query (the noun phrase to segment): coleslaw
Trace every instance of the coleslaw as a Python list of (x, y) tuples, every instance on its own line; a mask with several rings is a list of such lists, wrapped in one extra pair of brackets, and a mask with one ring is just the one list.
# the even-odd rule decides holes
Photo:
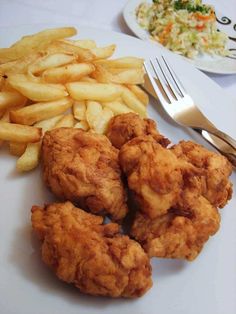
[(153, 0), (153, 3), (144, 2), (139, 5), (136, 10), (136, 17), (139, 25), (150, 33), (152, 39), (159, 42), (167, 48), (173, 51), (190, 58), (193, 58), (201, 53), (214, 54), (225, 56), (229, 55), (229, 51), (225, 48), (228, 40), (227, 34), (217, 30), (215, 13), (213, 6), (202, 4), (202, 0)]

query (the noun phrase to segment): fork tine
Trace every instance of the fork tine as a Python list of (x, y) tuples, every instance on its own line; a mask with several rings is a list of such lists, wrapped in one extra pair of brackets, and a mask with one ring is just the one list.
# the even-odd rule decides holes
[(157, 58), (156, 59), (157, 66), (156, 67), (152, 61), (151, 59), (150, 62), (157, 77), (160, 83), (162, 88), (164, 91), (166, 96), (170, 103), (175, 101), (175, 100), (166, 86), (167, 81), (165, 82), (160, 74), (157, 68), (158, 66), (162, 73), (165, 79), (165, 74), (164, 76), (163, 71), (159, 62)]
[(179, 97), (178, 91), (177, 93), (175, 89), (172, 84), (172, 83), (169, 78), (165, 71), (164, 70), (162, 65), (161, 67), (161, 63), (158, 59), (157, 57), (156, 60), (156, 61), (159, 67), (166, 82), (169, 88), (174, 96), (176, 100), (180, 100), (180, 95)]
[(162, 105), (168, 104), (168, 103), (164, 97), (163, 96), (156, 82), (148, 68), (147, 64), (148, 63), (144, 62), (144, 67), (146, 71), (148, 77), (157, 96), (159, 100)]
[(162, 58), (173, 80), (181, 95), (181, 96), (185, 97), (183, 96), (187, 93), (184, 87), (181, 82), (178, 78), (174, 71), (168, 63), (164, 57), (163, 55)]

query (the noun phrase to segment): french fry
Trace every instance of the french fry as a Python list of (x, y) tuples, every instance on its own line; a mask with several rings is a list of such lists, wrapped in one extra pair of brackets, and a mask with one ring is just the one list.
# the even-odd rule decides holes
[[(124, 69), (117, 71), (112, 72), (112, 68), (110, 68), (111, 73), (113, 74), (112, 77), (112, 81), (113, 83), (122, 84), (143, 84), (144, 82), (144, 74), (143, 69)], [(116, 67), (115, 70), (117, 70)]]
[(6, 88), (4, 88), (4, 91), (8, 91), (15, 90), (15, 85), (22, 82), (27, 82), (42, 83), (42, 79), (41, 77), (37, 77), (33, 75), (30, 73), (9, 73), (8, 75), (7, 73), (7, 78), (5, 84)]
[(31, 54), (18, 59), (13, 61), (10, 61), (6, 63), (0, 64), (0, 71), (6, 75), (11, 74), (20, 74), (27, 73), (28, 68), (29, 64), (30, 64), (37, 60), (38, 58), (43, 56), (45, 54), (38, 52), (34, 52), (36, 53), (31, 53)]
[(97, 65), (95, 70), (92, 75), (98, 82), (107, 83), (109, 82), (119, 84), (129, 84), (127, 83), (134, 84), (140, 84), (144, 83), (143, 74), (143, 69), (127, 69), (107, 68), (100, 65)]
[(85, 100), (106, 101), (111, 101), (117, 98), (122, 92), (116, 85), (112, 84), (108, 84), (96, 83), (92, 84), (84, 82), (72, 82), (66, 84), (66, 87), (71, 97), (76, 100)]
[(146, 117), (147, 115), (146, 108), (142, 102), (136, 97), (134, 93), (130, 91), (127, 87), (123, 86), (120, 85), (120, 89), (122, 90), (122, 98), (125, 104), (134, 111), (138, 113), (141, 117)]
[(39, 128), (31, 126), (27, 126), (19, 124), (15, 124), (6, 122), (0, 122), (0, 139), (8, 141), (24, 143), (31, 142), (31, 143), (36, 142), (40, 140), (42, 134), (42, 130)]
[(108, 83), (112, 82), (113, 77), (112, 72), (111, 74), (107, 68), (100, 65), (96, 65), (96, 69), (95, 70), (91, 75), (97, 82), (102, 83)]
[(108, 124), (110, 120), (114, 115), (112, 111), (108, 108), (105, 107), (102, 111), (102, 112), (95, 122), (94, 125), (94, 129), (96, 133), (100, 134), (104, 134), (106, 132), (108, 125)]
[(142, 68), (143, 66), (144, 61), (142, 58), (132, 57), (121, 57), (123, 58), (119, 58), (111, 60), (96, 60), (95, 63), (98, 64), (109, 67), (114, 68), (125, 68), (123, 69), (133, 68), (137, 69), (138, 68)]
[(48, 102), (38, 103), (13, 111), (10, 112), (10, 119), (12, 122), (19, 123), (26, 125), (31, 125), (38, 121), (48, 119), (55, 116), (63, 113), (68, 110), (72, 106), (73, 102), (70, 98), (66, 97), (56, 101)]
[(50, 54), (53, 53), (69, 53), (75, 55), (78, 61), (83, 62), (88, 62), (94, 60), (95, 57), (89, 49), (87, 49), (77, 46), (73, 44), (68, 41), (55, 41), (48, 47), (46, 51)]
[(73, 127), (75, 122), (74, 117), (72, 114), (66, 114), (68, 115), (64, 115), (55, 125), (54, 128), (67, 127)]
[(0, 121), (5, 112), (4, 111), (0, 111)]
[(10, 142), (9, 143), (9, 148), (10, 154), (16, 156), (21, 156), (25, 151), (27, 146), (28, 145), (24, 143)]
[[(8, 110), (4, 112), (1, 117), (0, 122), (9, 122), (10, 121), (9, 112)], [(2, 140), (0, 140), (0, 147), (3, 145), (4, 141)]]
[(0, 121), (1, 122), (11, 122), (10, 119), (10, 112), (14, 110), (17, 110), (22, 108), (21, 104), (20, 106), (16, 106), (8, 108), (4, 113), (1, 118)]
[(11, 73), (7, 75), (7, 79), (6, 82), (10, 87), (14, 89), (14, 86), (11, 86), (17, 83), (18, 82), (23, 82), (32, 81), (30, 77), (29, 76), (29, 75), (21, 73)]
[(63, 83), (77, 81), (81, 79), (84, 76), (88, 75), (94, 71), (95, 69), (94, 65), (90, 63), (81, 63), (77, 64), (71, 64), (61, 67), (54, 68), (47, 70), (43, 72), (43, 78), (46, 82), (53, 83)]
[(94, 57), (94, 59), (104, 59), (108, 58), (113, 55), (114, 52), (116, 48), (116, 45), (112, 44), (114, 45), (110, 45), (105, 47), (98, 47), (90, 49), (90, 50), (92, 53)]
[(93, 101), (87, 101), (86, 104), (87, 109), (86, 110), (86, 119), (89, 125), (89, 127), (93, 129), (103, 110), (102, 106), (99, 102)]
[(86, 105), (85, 101), (75, 101), (73, 104), (73, 111), (74, 117), (78, 120), (85, 120), (86, 116)]
[(149, 98), (147, 94), (147, 93), (144, 92), (139, 86), (131, 84), (127, 84), (126, 86), (131, 90), (144, 105), (147, 106), (149, 102)]
[[(107, 67), (101, 66), (107, 70), (107, 72), (108, 72), (113, 75), (116, 75), (122, 73), (127, 70), (130, 71), (137, 70), (137, 69), (130, 69), (114, 68)], [(139, 70), (141, 69), (138, 69), (138, 71)]]
[(28, 144), (24, 152), (21, 156), (17, 161), (16, 164), (16, 168), (18, 172), (20, 172), (29, 171), (33, 169), (38, 165), (39, 161), (41, 145), (40, 141), (36, 143), (32, 143)]
[(5, 79), (4, 84), (2, 87), (1, 92), (17, 92), (9, 83), (7, 79)]
[(78, 40), (60, 40), (62, 41), (82, 48), (87, 49), (95, 48), (96, 46), (96, 42), (93, 40), (85, 39), (83, 39)]
[(14, 60), (25, 56), (33, 52), (39, 51), (44, 49), (53, 41), (61, 39), (75, 35), (77, 32), (75, 28), (71, 27), (64, 27), (66, 28), (61, 28), (47, 29), (32, 35), (22, 37), (22, 38), (9, 48), (0, 48), (0, 64)]
[(61, 53), (57, 53), (53, 54), (38, 58), (38, 59), (28, 66), (28, 72), (34, 73), (38, 73), (43, 71), (47, 69), (50, 69), (56, 67), (62, 66), (72, 62), (76, 60), (75, 56), (69, 54)]
[[(15, 156), (21, 156), (24, 152), (27, 146), (27, 144), (25, 143), (13, 142), (9, 142), (9, 148), (10, 154), (11, 154)], [(1, 119), (3, 120), (5, 116), (5, 120), (3, 121), (9, 122), (10, 120), (10, 113), (8, 109), (5, 114), (3, 118)]]
[(114, 100), (116, 101), (108, 102), (103, 102), (102, 104), (105, 108), (109, 108), (114, 114), (115, 115), (123, 114), (131, 112), (135, 112), (123, 103), (120, 101)]
[(93, 83), (97, 83), (96, 79), (93, 78), (88, 76), (85, 76), (81, 78), (80, 81), (80, 82)]
[(21, 75), (11, 75), (13, 76), (9, 76), (7, 80), (8, 80), (9, 84), (23, 95), (30, 99), (34, 101), (50, 101), (59, 99), (68, 95), (63, 85), (57, 84), (47, 84), (35, 82), (31, 82), (28, 78), (24, 77), (21, 76), (22, 80), (19, 80), (20, 76)]
[(118, 101), (119, 102), (124, 103), (122, 98), (121, 95), (114, 100), (114, 101)]
[(114, 116), (113, 112), (108, 108), (103, 109), (101, 104), (97, 102), (93, 101), (87, 101), (86, 119), (88, 123), (90, 128), (99, 134), (104, 134), (107, 128), (109, 120)]
[(3, 87), (5, 82), (5, 79), (3, 75), (5, 74), (1, 73), (0, 74), (0, 89), (1, 91)]
[(64, 115), (62, 114), (60, 114), (51, 118), (40, 121), (34, 124), (35, 127), (38, 127), (42, 129), (42, 130), (43, 136), (45, 132), (54, 128), (57, 123), (62, 119)]
[(4, 91), (0, 92), (0, 111), (3, 111), (8, 109), (14, 106), (23, 106), (26, 102), (27, 98), (22, 95), (18, 92), (16, 91), (6, 92), (8, 91)]
[(79, 128), (85, 130), (83, 131), (88, 131), (89, 129), (89, 125), (87, 121), (86, 120), (82, 120), (78, 122), (74, 125), (74, 128)]
[[(40, 155), (42, 140), (39, 141), (35, 143), (29, 143), (26, 148), (24, 152), (21, 156), (17, 161), (16, 166), (17, 171), (22, 172), (33, 170), (38, 164), (40, 159)], [(62, 115), (58, 115), (58, 116), (45, 120), (39, 122), (34, 125), (42, 129), (43, 134), (48, 130), (52, 129), (56, 124), (63, 117)]]
[(9, 110), (6, 110), (2, 116), (0, 120), (0, 122), (10, 122), (10, 115)]

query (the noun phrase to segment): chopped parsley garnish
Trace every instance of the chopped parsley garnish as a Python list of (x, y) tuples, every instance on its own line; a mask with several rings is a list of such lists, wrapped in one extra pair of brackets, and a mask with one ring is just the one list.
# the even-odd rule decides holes
[[(182, 10), (186, 9), (189, 12), (200, 12), (204, 14), (205, 14), (209, 13), (210, 9), (210, 8), (205, 5), (195, 5), (189, 2), (181, 0), (178, 0), (174, 2), (174, 9), (177, 10)], [(156, 1), (158, 0), (154, 0)]]

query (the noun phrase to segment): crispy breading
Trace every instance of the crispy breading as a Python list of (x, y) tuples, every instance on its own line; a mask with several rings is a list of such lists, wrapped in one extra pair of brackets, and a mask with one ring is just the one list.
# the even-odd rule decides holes
[(217, 154), (208, 150), (201, 145), (194, 143), (190, 141), (181, 141), (180, 143), (172, 147), (171, 149), (178, 159), (183, 159), (188, 162), (192, 164), (199, 169), (204, 169), (200, 176), (195, 176), (189, 179), (189, 185), (193, 186), (194, 188), (198, 188), (201, 194), (208, 199), (211, 204), (217, 207), (221, 208), (225, 206), (227, 202), (232, 196), (232, 183), (228, 179), (232, 172), (232, 166), (230, 163), (223, 155)]
[(141, 211), (151, 218), (154, 218), (167, 213), (168, 209), (176, 204), (182, 189), (184, 183), (183, 176), (183, 172), (190, 175), (195, 171), (195, 167), (184, 161), (179, 161), (178, 159), (172, 151), (164, 148), (154, 140), (152, 136), (138, 136), (122, 146), (119, 155), (120, 165), (127, 176), (129, 188), (133, 191), (135, 198), (139, 205)]
[(73, 203), (68, 202), (64, 203), (56, 203), (48, 205), (44, 207), (32, 206), (32, 225), (34, 230), (42, 242), (42, 257), (44, 262), (51, 267), (58, 277), (65, 282), (74, 284), (81, 292), (93, 295), (98, 295), (116, 297), (127, 297), (131, 298), (141, 296), (152, 286), (150, 262), (146, 254), (138, 243), (119, 233), (119, 225), (113, 223), (102, 225), (103, 218), (84, 212), (82, 209), (74, 207)]
[(137, 214), (132, 227), (131, 234), (134, 238), (140, 242), (150, 257), (157, 256), (155, 257), (175, 258), (191, 260), (195, 259), (202, 249), (208, 238), (216, 233), (220, 225), (220, 216), (217, 209), (211, 205), (207, 199), (193, 191), (185, 190), (182, 194), (179, 204), (177, 204), (175, 209), (170, 209), (166, 215), (152, 219), (139, 212)]
[(82, 129), (60, 128), (46, 132), (43, 140), (42, 151), (44, 174), (44, 180), (56, 196), (63, 200), (68, 200), (78, 203), (82, 208), (87, 209), (94, 213), (101, 214), (108, 214), (114, 220), (120, 220), (125, 217), (128, 210), (126, 203), (126, 192), (121, 179), (121, 172), (118, 160), (118, 150), (112, 146), (106, 136), (83, 131)]
[(126, 114), (121, 114), (116, 116), (111, 119), (109, 123), (108, 128), (106, 135), (111, 140), (112, 145), (119, 149), (127, 142), (133, 138), (138, 136), (147, 135), (152, 135), (153, 138), (164, 147), (168, 146), (170, 141), (158, 132), (155, 120), (149, 119), (145, 119), (141, 118), (138, 114), (134, 113), (128, 113)]
[(138, 136), (122, 146), (119, 155), (120, 164), (127, 177), (129, 187), (132, 191), (139, 207), (131, 229), (131, 235), (142, 244), (145, 250), (150, 256), (173, 258), (182, 258), (193, 260), (198, 255), (207, 239), (219, 229), (220, 217), (217, 208), (225, 205), (232, 193), (232, 185), (228, 178), (233, 168), (225, 157), (209, 151), (200, 145), (190, 142), (181, 142), (170, 149), (164, 148), (160, 145), (150, 136)]

